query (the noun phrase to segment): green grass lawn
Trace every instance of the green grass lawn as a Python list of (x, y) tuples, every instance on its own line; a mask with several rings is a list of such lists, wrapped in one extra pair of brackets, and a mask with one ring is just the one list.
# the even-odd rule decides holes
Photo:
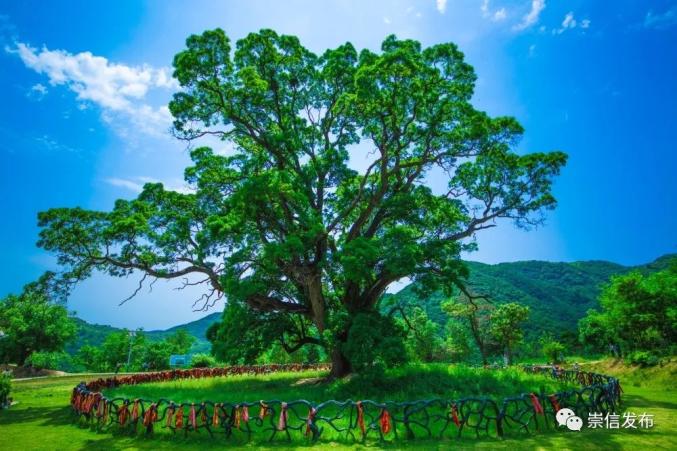
[[(13, 396), (19, 404), (0, 413), (0, 450), (145, 449), (162, 449), (177, 448), (188, 450), (224, 448), (279, 449), (296, 448), (333, 449), (356, 448), (429, 449), (470, 448), (493, 449), (677, 449), (677, 393), (672, 385), (675, 365), (647, 370), (632, 370), (626, 367), (604, 362), (590, 366), (599, 371), (620, 375), (625, 392), (624, 405), (627, 411), (654, 414), (655, 427), (650, 430), (595, 430), (585, 429), (581, 432), (548, 432), (504, 440), (490, 439), (399, 440), (391, 443), (370, 442), (365, 446), (346, 441), (322, 441), (314, 446), (297, 437), (292, 444), (281, 441), (272, 444), (263, 442), (243, 443), (218, 437), (212, 440), (205, 434), (189, 434), (188, 438), (158, 434), (152, 437), (137, 436), (133, 437), (109, 432), (97, 433), (75, 424), (68, 403), (71, 389), (83, 376), (50, 378), (15, 382)], [(249, 395), (252, 400), (267, 398), (295, 399), (301, 397), (312, 400), (325, 399), (331, 395), (338, 395), (347, 390), (353, 393), (379, 395), (391, 385), (395, 399), (415, 393), (434, 395), (439, 391), (466, 389), (465, 394), (484, 389), (491, 379), (480, 374), (478, 380), (471, 381), (472, 370), (454, 367), (444, 376), (443, 366), (426, 367), (427, 373), (417, 389), (415, 378), (422, 368), (397, 370), (384, 381), (384, 386), (366, 386), (357, 379), (328, 386), (307, 381), (299, 384), (298, 380), (316, 377), (317, 372), (300, 375), (279, 374), (257, 379), (242, 377), (234, 378), (229, 382), (223, 379), (175, 382), (118, 388), (115, 393), (127, 396), (169, 394), (185, 400), (202, 397), (225, 400)], [(548, 385), (549, 381), (523, 379), (508, 372), (492, 384), (491, 390), (498, 395), (511, 388), (508, 384), (516, 384), (511, 393), (517, 393), (533, 382)]]

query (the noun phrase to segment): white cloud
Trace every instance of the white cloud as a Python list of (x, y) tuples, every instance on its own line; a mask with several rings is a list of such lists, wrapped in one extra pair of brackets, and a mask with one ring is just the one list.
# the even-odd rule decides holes
[(136, 194), (140, 193), (146, 183), (163, 183), (165, 190), (174, 191), (186, 194), (195, 192), (183, 180), (175, 180), (165, 181), (150, 177), (140, 176), (141, 177), (123, 178), (113, 177), (105, 179), (105, 182), (113, 186), (126, 189)]
[(659, 29), (657, 30), (665, 29), (669, 28), (677, 24), (677, 4), (663, 13), (654, 14), (652, 10), (649, 10), (646, 15), (643, 24), (644, 28)]
[(18, 42), (14, 48), (5, 47), (7, 52), (17, 54), (28, 68), (45, 75), (52, 86), (64, 85), (77, 94), (77, 100), (81, 102), (91, 102), (101, 107), (104, 120), (126, 119), (135, 127), (148, 134), (162, 135), (171, 125), (171, 117), (166, 106), (156, 107), (146, 103), (145, 97), (151, 89), (176, 89), (177, 83), (169, 76), (169, 70), (165, 68), (156, 68), (146, 65), (136, 67), (113, 63), (103, 57), (94, 55), (90, 51), (73, 54), (63, 50), (36, 49), (24, 43)]
[(445, 13), (447, 4), (447, 0), (436, 0), (436, 7), (439, 12), (443, 14)]
[(34, 138), (34, 141), (41, 147), (48, 151), (53, 152), (77, 152), (80, 150), (61, 143), (49, 135), (45, 134)]
[(561, 24), (561, 28), (553, 29), (552, 32), (554, 34), (561, 34), (568, 30), (574, 29), (577, 27), (584, 29), (588, 29), (591, 23), (589, 19), (585, 19), (579, 22), (575, 18), (573, 12), (568, 12), (565, 16)]
[(570, 12), (566, 14), (564, 19), (562, 23), (562, 27), (565, 28), (575, 28), (576, 24), (576, 20), (574, 18), (573, 12)]
[(391, 24), (391, 20), (387, 17), (384, 17), (383, 20), (384, 23), (387, 24)]
[(495, 22), (503, 21), (507, 16), (507, 10), (503, 7), (496, 10), (492, 13), (490, 9), (490, 0), (483, 0), (482, 5), (481, 3), (480, 10), (484, 19), (489, 18)]
[(480, 8), (483, 17), (488, 17), (489, 13), (489, 0), (483, 0), (483, 1)]
[(535, 55), (536, 46), (535, 44), (531, 44), (528, 49), (528, 56), (530, 57), (534, 57)]
[(545, 0), (532, 0), (531, 7), (530, 11), (525, 15), (523, 17), (520, 23), (515, 25), (512, 29), (516, 31), (521, 31), (531, 27), (539, 21), (540, 14), (546, 8)]
[(40, 83), (37, 83), (30, 88), (26, 95), (28, 98), (33, 99), (39, 101), (43, 99), (48, 92), (47, 87)]

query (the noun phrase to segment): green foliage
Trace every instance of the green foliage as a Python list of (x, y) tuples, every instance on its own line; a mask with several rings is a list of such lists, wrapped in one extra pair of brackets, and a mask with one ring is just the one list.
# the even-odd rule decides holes
[(191, 368), (204, 368), (216, 366), (216, 359), (212, 356), (208, 354), (196, 354), (191, 357)]
[[(333, 321), (332, 316), (355, 316), (376, 310), (384, 292), (395, 281), (408, 276), (427, 292), (456, 285), (467, 273), (459, 254), (477, 247), (466, 239), (501, 218), (511, 219), (520, 228), (540, 224), (544, 211), (556, 207), (551, 185), (568, 158), (562, 152), (518, 154), (514, 150), (524, 131), (514, 117), (491, 117), (471, 106), (476, 75), (455, 44), (441, 43), (424, 48), (419, 42), (387, 36), (379, 51), (356, 50), (350, 42), (316, 56), (296, 38), (265, 29), (242, 38), (234, 46), (220, 28), (190, 36), (174, 60), (174, 74), (181, 87), (169, 104), (177, 137), (193, 140), (209, 134), (226, 141), (234, 151), (225, 157), (203, 146), (191, 151), (192, 166), (185, 170), (186, 180), (197, 188), (190, 194), (168, 191), (160, 184), (147, 184), (135, 200), (118, 200), (110, 213), (60, 207), (39, 214), (40, 247), (56, 253), (67, 283), (82, 280), (96, 270), (118, 277), (138, 271), (151, 278), (180, 278), (193, 274), (205, 281), (205, 306), (220, 294), (260, 314), (253, 330), (270, 329), (291, 353), (308, 344), (329, 347), (337, 360), (344, 348), (360, 359), (364, 356), (345, 340), (354, 321)], [(362, 142), (371, 146), (369, 169), (361, 173), (349, 167), (349, 150)], [(426, 175), (434, 171), (447, 175), (448, 192), (436, 195), (426, 184)], [(245, 341), (254, 351), (232, 355), (226, 349), (214, 349), (229, 360), (251, 360), (263, 350), (251, 336)], [(230, 340), (225, 332), (212, 333), (216, 339)], [(369, 358), (355, 362), (361, 367)]]
[(625, 360), (632, 365), (638, 365), (642, 367), (649, 367), (654, 366), (660, 363), (660, 358), (654, 353), (647, 351), (634, 351), (627, 354)]
[(6, 334), (0, 341), (0, 361), (7, 362), (14, 362), (22, 366), (32, 353), (40, 351), (49, 352), (55, 352), (62, 351), (66, 343), (75, 337), (76, 327), (67, 310), (55, 297), (59, 294), (54, 292), (52, 286), (53, 274), (47, 273), (36, 282), (26, 285), (20, 295), (10, 295), (0, 301), (0, 329)]
[(8, 404), (9, 397), (11, 390), (12, 386), (11, 381), (11, 377), (10, 374), (0, 373), (0, 408), (2, 408)]
[(444, 342), (443, 341), (444, 354), (450, 361), (455, 363), (469, 361), (472, 353), (471, 338), (467, 328), (457, 320), (450, 318), (445, 327)]
[(379, 375), (386, 367), (390, 367), (403, 363), (406, 359), (406, 352), (404, 344), (405, 333), (402, 329), (392, 318), (383, 316), (376, 312), (359, 313), (352, 317), (348, 332), (348, 339), (342, 346), (342, 353), (351, 361), (352, 369), (358, 373), (372, 376)]
[[(144, 332), (138, 330), (133, 338), (128, 331), (123, 330), (110, 333), (100, 346), (85, 345), (80, 348), (75, 357), (76, 363), (91, 371), (113, 371), (124, 366), (128, 370), (161, 370), (169, 368), (169, 359), (172, 354), (186, 354), (190, 349), (195, 339), (183, 329), (177, 329), (174, 333), (167, 335), (166, 339), (158, 341), (150, 341)], [(127, 367), (127, 360), (131, 356), (129, 367)]]
[(155, 342), (149, 342), (145, 347), (143, 357), (143, 365), (150, 370), (163, 370), (169, 368), (169, 359), (172, 354), (184, 354), (180, 352), (174, 352), (174, 345), (167, 340), (163, 341)]
[(542, 354), (546, 357), (547, 361), (556, 364), (564, 362), (564, 355), (566, 351), (566, 347), (561, 343), (548, 336), (546, 336), (541, 339), (541, 350)]
[(581, 341), (602, 351), (609, 345), (616, 345), (626, 354), (633, 351), (648, 351), (652, 353), (668, 354), (674, 351), (677, 340), (677, 259), (673, 259), (671, 264), (665, 269), (649, 275), (644, 275), (637, 271), (621, 276), (614, 277), (604, 289), (600, 298), (601, 311), (588, 311), (588, 316), (579, 322), (579, 334)]
[(489, 333), (491, 314), (493, 307), (485, 297), (477, 297), (469, 292), (450, 299), (442, 303), (442, 310), (453, 319), (464, 325), (480, 354), (482, 363), (488, 365), (488, 358), (492, 344), (492, 335)]
[(269, 350), (274, 342), (279, 339), (284, 328), (284, 323), (275, 323), (275, 317), (260, 313), (239, 302), (228, 302), (224, 309), (222, 320), (212, 325), (207, 331), (207, 338), (212, 344), (211, 353), (220, 361), (231, 364), (253, 364), (265, 351)]
[(34, 367), (40, 369), (62, 370), (67, 371), (72, 369), (74, 364), (72, 357), (68, 353), (62, 352), (35, 352), (26, 360), (26, 364)]
[(419, 307), (415, 307), (411, 312), (407, 313), (398, 322), (401, 328), (407, 331), (405, 339), (405, 345), (410, 361), (429, 362), (445, 360), (446, 358), (444, 345), (439, 326), (430, 320), (424, 310)]
[(177, 331), (167, 337), (164, 341), (168, 344), (171, 349), (171, 354), (187, 354), (195, 342), (196, 341), (195, 337), (191, 335), (184, 329), (178, 329)]
[(529, 308), (516, 303), (507, 303), (499, 305), (491, 314), (490, 321), (489, 332), (497, 343), (505, 349), (507, 360), (507, 364), (512, 364), (512, 352), (514, 348), (522, 339), (524, 335), (522, 329), (523, 324), (528, 319), (529, 313)]

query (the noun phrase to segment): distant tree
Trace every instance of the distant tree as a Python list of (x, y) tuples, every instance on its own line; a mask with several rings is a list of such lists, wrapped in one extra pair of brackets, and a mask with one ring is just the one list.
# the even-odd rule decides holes
[(566, 351), (566, 348), (563, 344), (556, 340), (551, 336), (546, 334), (540, 339), (541, 347), (542, 354), (549, 360), (547, 361), (555, 364), (560, 363), (564, 360), (564, 355)]
[(467, 327), (462, 324), (457, 318), (450, 318), (447, 322), (445, 326), (444, 340), (443, 344), (444, 354), (451, 362), (460, 362), (468, 360), (472, 351)]
[(77, 352), (75, 356), (75, 361), (89, 371), (104, 371), (107, 369), (100, 348), (92, 345), (86, 344), (81, 347)]
[(424, 310), (418, 306), (413, 308), (410, 312), (402, 312), (400, 322), (400, 326), (407, 331), (405, 340), (405, 345), (412, 360), (424, 362), (430, 362), (442, 359), (443, 347), (443, 341), (440, 335), (439, 325), (430, 320)]
[(489, 332), (497, 343), (503, 347), (505, 359), (508, 365), (512, 365), (513, 351), (515, 346), (523, 339), (524, 333), (522, 329), (523, 324), (527, 321), (529, 314), (529, 308), (517, 303), (506, 303), (498, 306), (490, 315), (490, 323)]
[(65, 345), (75, 337), (77, 329), (76, 325), (65, 306), (59, 302), (58, 295), (52, 288), (53, 274), (47, 273), (36, 282), (26, 285), (20, 295), (9, 295), (0, 301), (0, 329), (5, 335), (0, 341), (0, 360), (7, 362), (13, 362), (20, 366), (24, 364), (32, 353), (41, 351), (48, 352), (56, 352), (63, 351)]
[(638, 272), (634, 272), (624, 275), (613, 277), (600, 296), (601, 311), (592, 310), (579, 322), (579, 337), (585, 343), (593, 343), (603, 347), (606, 343), (619, 346), (624, 354), (634, 350), (649, 351), (660, 354), (673, 352), (677, 338), (677, 259), (673, 259), (667, 269), (645, 276)]
[(143, 356), (142, 361), (149, 370), (163, 370), (169, 368), (169, 359), (172, 354), (185, 354), (185, 352), (174, 352), (176, 348), (167, 340), (152, 342), (147, 343), (143, 351)]
[(447, 301), (442, 304), (443, 311), (452, 317), (462, 320), (466, 323), (473, 339), (480, 354), (484, 366), (488, 365), (488, 356), (492, 338), (489, 332), (490, 324), (490, 315), (493, 307), (484, 296), (474, 294), (466, 290), (455, 298)]
[[(146, 347), (146, 339), (145, 334), (141, 331), (137, 331), (132, 338), (128, 330), (123, 330), (110, 333), (106, 338), (100, 347), (101, 353), (101, 365), (103, 370), (110, 371), (114, 370), (119, 366), (125, 366), (128, 370), (137, 369), (141, 369)], [(128, 358), (131, 357), (130, 366), (127, 367)], [(131, 355), (130, 352), (130, 343), (131, 345)]]
[[(223, 140), (232, 151), (224, 156), (204, 146), (191, 151), (193, 166), (186, 169), (186, 179), (196, 190), (192, 193), (167, 192), (161, 184), (147, 184), (135, 200), (118, 200), (110, 213), (63, 207), (39, 214), (40, 247), (56, 253), (67, 285), (86, 278), (95, 270), (121, 277), (138, 270), (146, 278), (176, 279), (208, 285), (199, 301), (206, 309), (223, 296), (251, 312), (279, 317), (264, 323), (277, 331), (276, 338), (289, 340), (284, 347), (294, 351), (305, 345), (322, 345), (332, 357), (332, 376), (348, 375), (354, 364), (345, 351), (360, 359), (367, 357), (359, 349), (365, 317), (376, 321), (374, 332), (389, 334), (388, 319), (378, 318), (380, 300), (390, 285), (407, 276), (427, 290), (458, 285), (467, 273), (459, 255), (476, 247), (472, 237), (502, 219), (513, 220), (517, 226), (527, 228), (541, 223), (544, 211), (556, 205), (551, 183), (567, 160), (563, 152), (518, 154), (514, 150), (524, 130), (512, 117), (491, 117), (471, 106), (476, 75), (454, 43), (443, 43), (424, 48), (419, 42), (387, 36), (378, 52), (355, 49), (350, 42), (316, 56), (295, 38), (266, 30), (247, 35), (233, 48), (225, 33), (219, 29), (188, 37), (187, 48), (174, 57), (174, 75), (181, 87), (170, 103), (176, 137), (189, 141), (209, 136)], [(432, 172), (446, 177), (447, 191), (438, 194), (427, 186), (426, 176)], [(352, 151), (368, 167), (358, 172), (349, 165)], [(222, 328), (217, 336), (224, 338), (233, 332)]]
[(191, 359), (191, 368), (205, 368), (212, 367), (216, 365), (216, 361), (214, 357), (208, 354), (194, 354)]
[(184, 329), (179, 329), (174, 333), (166, 338), (165, 340), (171, 348), (171, 354), (187, 354), (195, 342), (196, 338)]
[(615, 327), (609, 323), (610, 318), (602, 312), (594, 309), (589, 309), (585, 317), (578, 321), (578, 339), (587, 351), (608, 353), (618, 343), (619, 337), (615, 335)]

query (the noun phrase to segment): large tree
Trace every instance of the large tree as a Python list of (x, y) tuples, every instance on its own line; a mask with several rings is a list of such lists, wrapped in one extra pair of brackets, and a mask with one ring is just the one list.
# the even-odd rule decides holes
[(51, 288), (55, 276), (51, 273), (46, 273), (37, 281), (26, 285), (20, 295), (9, 295), (0, 301), (0, 331), (4, 332), (0, 340), (0, 361), (13, 362), (21, 367), (34, 352), (54, 352), (63, 351), (65, 345), (70, 341), (75, 338), (77, 327), (63, 303), (58, 293)]
[[(176, 137), (191, 141), (207, 136), (223, 139), (228, 150), (224, 155), (202, 146), (190, 152), (194, 165), (186, 169), (186, 179), (196, 190), (190, 195), (165, 190), (161, 184), (147, 184), (136, 200), (118, 200), (112, 212), (87, 211), (79, 208), (50, 210), (39, 215), (42, 248), (56, 252), (70, 282), (87, 277), (94, 269), (121, 277), (138, 270), (147, 278), (188, 278), (185, 283), (205, 282), (204, 307), (224, 295), (228, 302), (241, 303), (253, 312), (280, 319), (282, 340), (290, 351), (306, 344), (318, 344), (331, 349), (335, 377), (348, 373), (352, 367), (343, 350), (350, 339), (351, 324), (359, 314), (372, 314), (389, 285), (406, 276), (429, 290), (457, 285), (467, 273), (459, 254), (475, 248), (474, 235), (505, 217), (523, 228), (541, 223), (543, 210), (555, 207), (551, 183), (567, 159), (562, 152), (518, 154), (513, 151), (524, 130), (513, 117), (490, 117), (470, 104), (476, 76), (455, 45), (446, 43), (423, 48), (417, 41), (386, 37), (379, 52), (357, 51), (349, 42), (318, 56), (302, 46), (297, 38), (263, 30), (239, 40), (234, 49), (224, 32), (219, 29), (188, 37), (187, 47), (174, 58), (174, 75), (182, 87), (170, 104)], [(447, 180), (447, 189), (435, 192), (425, 183), (430, 174)], [(361, 171), (348, 163), (367, 161)]]

